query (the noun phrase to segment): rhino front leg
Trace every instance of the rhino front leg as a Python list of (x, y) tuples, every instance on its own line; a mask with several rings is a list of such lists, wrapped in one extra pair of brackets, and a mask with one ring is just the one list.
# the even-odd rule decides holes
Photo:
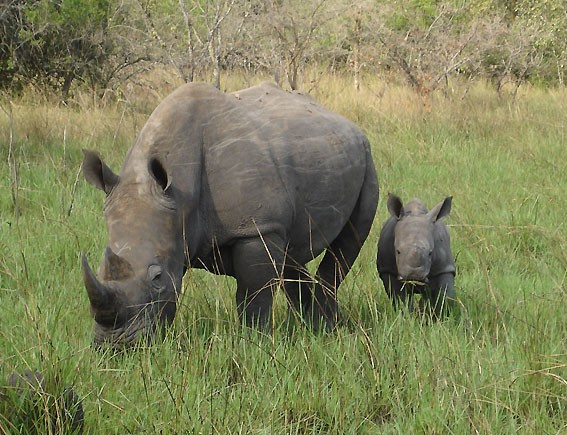
[(455, 298), (454, 281), (454, 273), (444, 273), (431, 278), (429, 283), (430, 291), (428, 295), (430, 299), (431, 304), (434, 309), (434, 314), (438, 317), (443, 314), (447, 314), (451, 307)]
[(282, 271), (283, 245), (280, 241), (264, 237), (259, 237), (242, 240), (233, 245), (232, 253), (234, 274), (237, 281), (237, 291), (236, 298), (237, 308), (240, 320), (248, 326), (258, 327), (266, 330), (270, 325), (273, 294), (280, 280)]

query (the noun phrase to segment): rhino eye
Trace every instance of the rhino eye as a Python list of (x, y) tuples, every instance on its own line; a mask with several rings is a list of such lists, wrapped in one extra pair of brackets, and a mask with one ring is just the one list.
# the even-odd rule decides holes
[(400, 255), (401, 253), (402, 252), (398, 249), (396, 249), (396, 254)]
[(150, 265), (148, 269), (148, 280), (155, 284), (159, 283), (161, 279), (163, 271), (162, 267), (158, 265)]

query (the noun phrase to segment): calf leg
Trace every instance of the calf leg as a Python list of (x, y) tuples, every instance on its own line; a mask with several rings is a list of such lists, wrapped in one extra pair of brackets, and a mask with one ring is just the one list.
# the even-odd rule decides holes
[(404, 288), (403, 282), (400, 282), (394, 274), (386, 273), (381, 273), (380, 277), (382, 281), (386, 292), (390, 298), (392, 302), (394, 308), (397, 309), (401, 306), (404, 305), (411, 309), (413, 292)]
[(280, 238), (267, 236), (240, 240), (232, 247), (232, 258), (234, 274), (237, 281), (237, 292), (236, 296), (237, 308), (240, 319), (248, 326), (256, 326), (262, 329), (269, 328), (273, 295), (282, 275), (284, 244)]
[(434, 310), (434, 314), (438, 317), (444, 313), (447, 314), (455, 298), (454, 281), (454, 273), (444, 273), (431, 278), (429, 285), (430, 290), (429, 294), (430, 302)]

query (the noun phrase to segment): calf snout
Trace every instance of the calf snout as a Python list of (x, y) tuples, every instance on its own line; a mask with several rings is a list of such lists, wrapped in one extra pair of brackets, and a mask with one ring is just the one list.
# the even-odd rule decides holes
[(398, 275), (398, 279), (401, 281), (415, 281), (423, 283), (427, 283), (431, 265), (431, 258), (428, 250), (418, 246), (414, 246), (397, 257)]

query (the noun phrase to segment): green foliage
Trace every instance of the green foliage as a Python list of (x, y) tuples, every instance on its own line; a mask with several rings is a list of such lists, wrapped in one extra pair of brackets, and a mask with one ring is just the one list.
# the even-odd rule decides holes
[(63, 0), (56, 2), (44, 0), (38, 0), (31, 2), (17, 1), (11, 2), (7, 22), (11, 27), (4, 29), (8, 38), (6, 43), (0, 46), (3, 58), (7, 59), (6, 69), (13, 64), (13, 69), (8, 69), (10, 80), (5, 76), (5, 85), (20, 87), (30, 82), (60, 90), (65, 99), (74, 80), (85, 82), (94, 87), (104, 83), (104, 73), (112, 51), (112, 43), (106, 34), (110, 9), (110, 0)]
[(65, 100), (76, 85), (85, 84), (93, 89), (119, 91), (126, 81), (156, 65), (172, 67), (183, 81), (192, 81), (200, 77), (243, 69), (253, 74), (267, 73), (283, 83), (285, 77), (290, 87), (300, 87), (309, 80), (301, 76), (307, 67), (318, 65), (365, 70), (375, 74), (400, 75), (423, 93), (438, 89), (447, 77), (463, 74), (472, 79), (479, 77), (492, 79), (498, 89), (509, 80), (519, 86), (527, 82), (551, 85), (564, 84), (567, 65), (567, 19), (563, 0), (498, 0), (446, 0), (362, 1), (355, 6), (344, 0), (312, 1), (278, 1), (128, 0), (14, 0), (0, 4), (0, 88), (18, 92), (28, 85), (58, 90)]
[(426, 30), (432, 23), (438, 14), (437, 1), (433, 0), (425, 1), (409, 0), (397, 3), (400, 6), (393, 9), (391, 14), (386, 19), (386, 25), (391, 29), (397, 32), (408, 32), (415, 26), (422, 30)]
[(567, 61), (567, 16), (564, 2), (559, 0), (531, 1), (526, 1), (519, 2), (516, 9), (519, 25), (526, 26), (535, 29), (536, 34), (533, 43), (534, 49), (541, 53), (543, 58), (541, 67), (534, 73), (535, 79), (548, 84), (553, 83), (556, 79), (564, 80), (565, 68)]

